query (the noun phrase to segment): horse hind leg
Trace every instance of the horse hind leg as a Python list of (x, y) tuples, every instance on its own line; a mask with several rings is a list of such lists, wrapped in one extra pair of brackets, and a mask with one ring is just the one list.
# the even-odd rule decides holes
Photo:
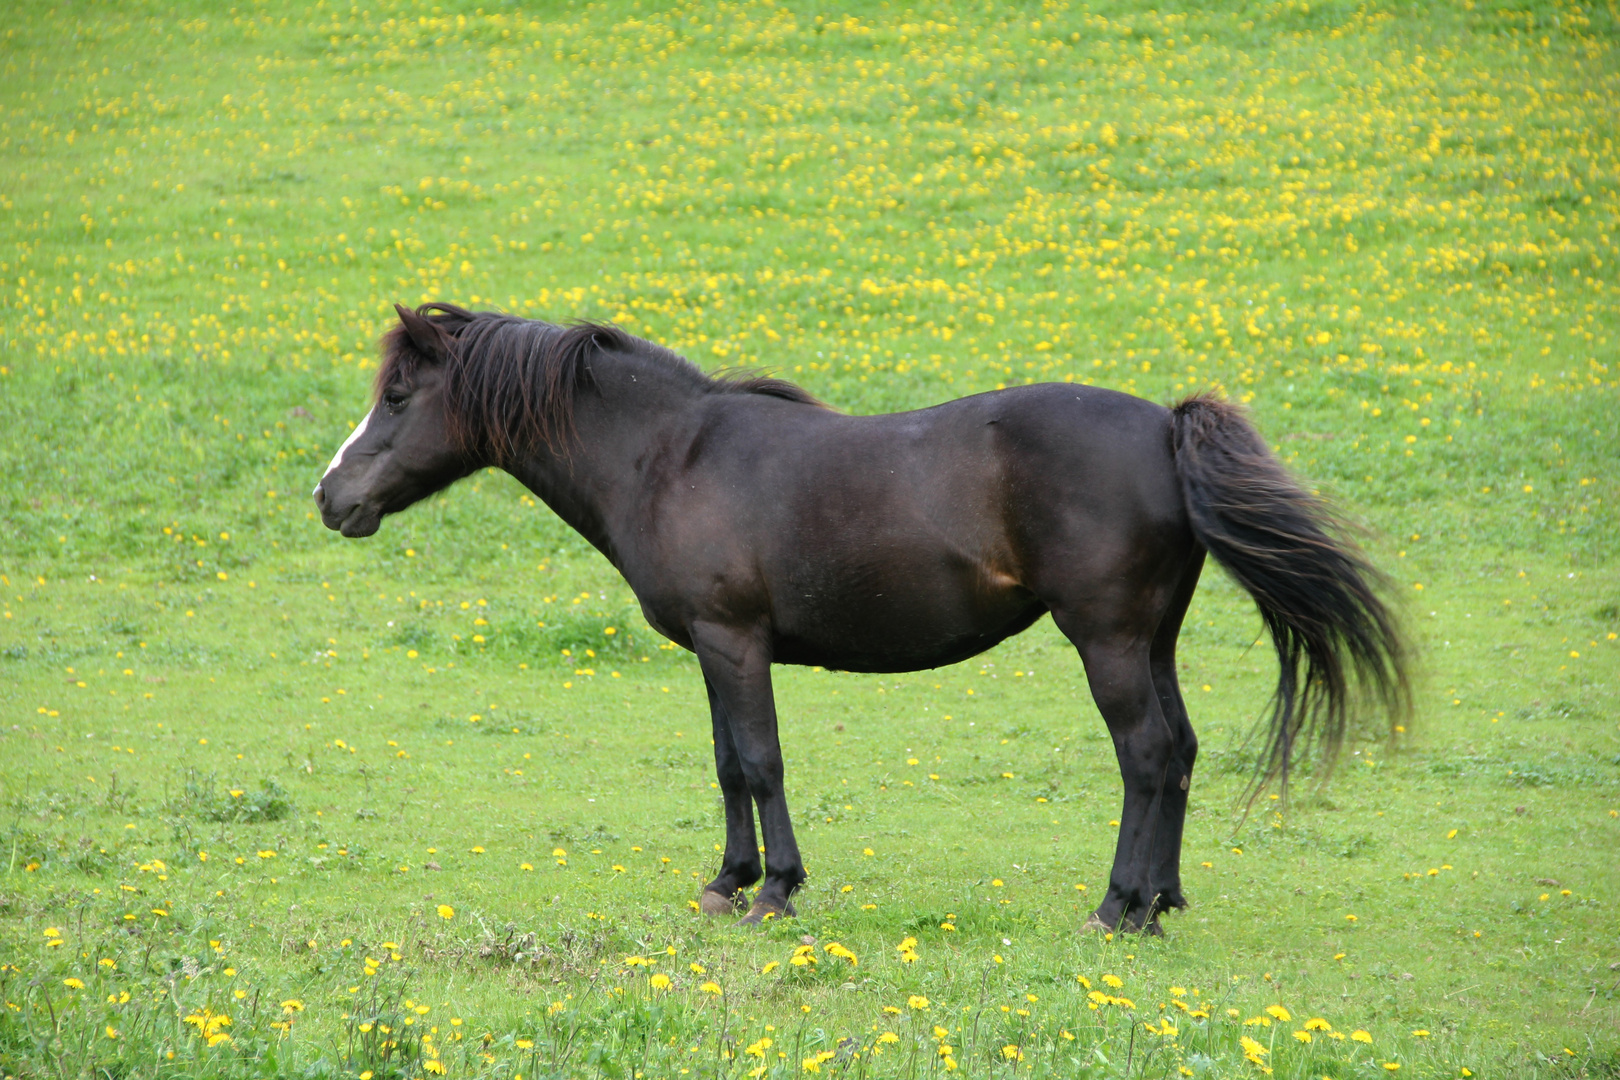
[(1118, 628), (1102, 630), (1069, 613), (1054, 609), (1054, 619), (1080, 652), (1094, 700), (1108, 727), (1121, 772), (1124, 795), (1115, 855), (1106, 893), (1085, 926), (1094, 929), (1160, 932), (1156, 920), (1158, 893), (1153, 881), (1153, 851), (1161, 820), (1165, 782), (1175, 745), (1155, 689), (1146, 637)]
[(1196, 588), (1204, 561), (1201, 551), (1190, 561), (1152, 643), (1149, 661), (1155, 692), (1172, 738), (1172, 751), (1161, 795), (1158, 828), (1155, 832), (1151, 880), (1158, 897), (1156, 906), (1161, 910), (1186, 908), (1180, 873), (1180, 855), (1192, 773), (1199, 746), (1180, 690), (1176, 669), (1176, 644), (1185, 614)]

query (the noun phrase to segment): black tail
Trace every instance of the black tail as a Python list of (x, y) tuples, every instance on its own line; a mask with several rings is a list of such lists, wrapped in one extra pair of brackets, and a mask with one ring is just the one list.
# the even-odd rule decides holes
[(1293, 480), (1237, 406), (1202, 394), (1175, 405), (1173, 431), (1175, 461), (1193, 531), (1212, 556), (1253, 596), (1274, 642), (1281, 667), (1265, 739), (1266, 745), (1249, 791), (1249, 800), (1275, 778), (1285, 792), (1296, 747), (1319, 749), (1330, 766), (1342, 744), (1352, 700), (1359, 689), (1390, 714), (1392, 727), (1410, 713), (1407, 652), (1396, 618), (1374, 590), (1382, 578), (1356, 546), (1340, 538), (1343, 529), (1327, 506)]

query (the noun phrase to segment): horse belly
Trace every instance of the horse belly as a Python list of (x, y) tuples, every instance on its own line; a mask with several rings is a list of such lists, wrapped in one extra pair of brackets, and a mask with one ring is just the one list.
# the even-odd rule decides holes
[(1007, 576), (963, 566), (957, 573), (921, 572), (913, 558), (908, 568), (879, 576), (859, 572), (840, 579), (817, 581), (815, 575), (797, 574), (792, 596), (775, 596), (775, 659), (779, 662), (863, 672), (901, 672), (936, 667), (966, 659), (1027, 628), (1046, 610), (1032, 594)]

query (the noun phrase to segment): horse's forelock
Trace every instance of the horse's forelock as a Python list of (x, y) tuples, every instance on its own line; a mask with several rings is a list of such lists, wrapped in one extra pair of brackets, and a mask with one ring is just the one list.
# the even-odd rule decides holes
[(373, 402), (379, 400), (386, 389), (398, 381), (407, 384), (413, 383), (415, 370), (420, 357), (412, 345), (403, 324), (397, 323), (382, 335), (379, 345), (381, 363), (373, 383)]

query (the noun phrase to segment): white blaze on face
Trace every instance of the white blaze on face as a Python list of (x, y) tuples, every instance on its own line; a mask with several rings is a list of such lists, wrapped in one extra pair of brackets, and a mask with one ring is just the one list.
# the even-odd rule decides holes
[[(371, 414), (369, 412), (349, 435), (338, 449), (323, 475), (322, 480), (340, 465), (349, 447), (362, 436), (366, 429)], [(316, 490), (321, 486), (318, 482)]]

